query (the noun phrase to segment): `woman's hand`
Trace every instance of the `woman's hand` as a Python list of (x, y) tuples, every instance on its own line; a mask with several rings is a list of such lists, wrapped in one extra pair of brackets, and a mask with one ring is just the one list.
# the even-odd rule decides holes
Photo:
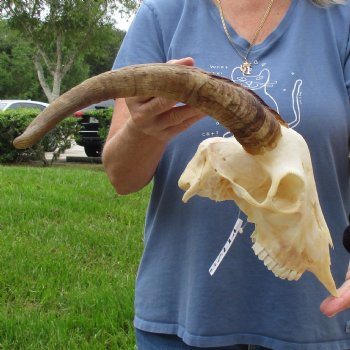
[[(173, 137), (186, 129), (204, 116), (204, 114), (192, 107), (186, 105), (175, 107), (176, 101), (172, 101), (164, 98), (156, 97), (147, 98), (134, 97), (125, 99), (127, 105), (130, 113), (129, 126), (141, 133), (159, 140), (163, 142), (167, 142)], [(180, 64), (190, 66), (194, 64), (193, 58), (184, 58), (177, 60), (172, 60), (167, 63), (172, 64)]]
[(342, 286), (338, 289), (339, 297), (330, 296), (324, 300), (321, 304), (320, 309), (322, 313), (329, 317), (335, 316), (338, 313), (346, 309), (350, 308), (350, 268), (346, 275), (346, 279)]
[[(103, 163), (107, 174), (111, 182), (119, 194), (126, 194), (137, 191), (145, 186), (152, 178), (169, 140), (182, 131), (186, 129), (205, 115), (190, 106), (183, 106), (175, 107), (176, 101), (170, 101), (166, 99), (156, 97), (144, 98), (134, 97), (125, 99), (117, 99), (109, 132), (103, 153)], [(192, 66), (194, 62), (191, 57), (182, 59), (170, 61), (169, 64), (180, 64)]]

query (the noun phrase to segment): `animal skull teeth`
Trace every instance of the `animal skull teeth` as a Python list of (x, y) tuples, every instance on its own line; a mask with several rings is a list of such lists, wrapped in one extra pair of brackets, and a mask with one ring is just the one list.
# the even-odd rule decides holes
[(254, 252), (258, 257), (270, 271), (272, 271), (276, 277), (278, 277), (282, 279), (286, 279), (290, 281), (294, 280), (298, 280), (301, 277), (302, 273), (295, 270), (292, 270), (286, 267), (282, 266), (279, 265), (278, 262), (271, 257), (262, 245), (257, 242), (255, 242), (252, 248)]

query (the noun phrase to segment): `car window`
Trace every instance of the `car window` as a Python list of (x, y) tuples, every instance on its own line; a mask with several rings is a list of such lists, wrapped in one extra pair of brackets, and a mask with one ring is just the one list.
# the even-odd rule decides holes
[(45, 109), (47, 107), (42, 105), (37, 105), (37, 109), (38, 107), (41, 111)]
[(12, 103), (14, 104), (10, 104), (8, 107), (8, 109), (15, 109), (22, 108), (22, 107), (21, 103)]
[(46, 108), (46, 104), (44, 103), (40, 103), (33, 101), (15, 101), (17, 102), (11, 101), (7, 101), (5, 102), (0, 102), (0, 110), (10, 109), (29, 108), (33, 108), (38, 109), (41, 111), (45, 109)]
[(21, 102), (21, 107), (24, 108), (37, 108), (41, 110), (43, 110), (45, 107), (41, 105), (40, 104), (23, 102), (22, 104)]
[(110, 100), (103, 101), (99, 103), (90, 105), (91, 106), (86, 107), (81, 110), (81, 112), (85, 112), (91, 110), (101, 109), (112, 108), (114, 107), (114, 99), (110, 99)]

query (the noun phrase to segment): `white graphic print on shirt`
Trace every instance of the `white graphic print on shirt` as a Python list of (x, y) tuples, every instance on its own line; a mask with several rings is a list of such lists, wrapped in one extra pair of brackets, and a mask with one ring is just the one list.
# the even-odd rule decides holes
[[(280, 113), (280, 110), (277, 99), (272, 94), (272, 88), (278, 88), (278, 81), (271, 79), (271, 71), (266, 67), (266, 63), (262, 63), (259, 67), (258, 61), (254, 61), (254, 72), (258, 71), (258, 73), (250, 75), (243, 75), (239, 66), (234, 67), (230, 73), (230, 67), (226, 65), (210, 65), (209, 70), (214, 74), (221, 76), (229, 76), (232, 81), (245, 87), (255, 92), (273, 109)], [(295, 128), (301, 121), (301, 113), (300, 109), (301, 105), (302, 89), (302, 79), (295, 79), (295, 72), (290, 72), (290, 78), (286, 76), (286, 80), (290, 81), (291, 85), (291, 88), (281, 88), (282, 93), (290, 94), (290, 96), (283, 97), (290, 101), (293, 113), (293, 118), (290, 120), (286, 120), (290, 128)], [(231, 136), (231, 133), (227, 132), (223, 134), (218, 130), (203, 130), (201, 135), (204, 137), (227, 137)], [(219, 125), (218, 121), (215, 125)]]

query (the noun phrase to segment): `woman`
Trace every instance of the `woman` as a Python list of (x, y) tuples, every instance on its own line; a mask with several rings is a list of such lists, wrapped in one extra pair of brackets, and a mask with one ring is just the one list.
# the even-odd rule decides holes
[[(183, 194), (176, 182), (201, 141), (211, 136), (227, 136), (227, 131), (213, 119), (188, 106), (174, 106), (175, 102), (151, 97), (146, 99), (134, 98), (117, 100), (108, 139), (103, 152), (103, 162), (109, 178), (118, 193), (127, 194), (141, 189), (153, 179), (154, 184), (145, 224), (145, 248), (137, 278), (135, 327), (139, 349), (191, 349), (204, 348), (227, 349), (298, 349), (319, 350), (350, 349), (350, 312), (344, 311), (330, 318), (320, 313), (319, 306), (328, 294), (311, 273), (305, 273), (297, 283), (276, 279), (253, 254), (250, 236), (254, 227), (231, 201), (217, 203), (204, 198), (193, 198), (185, 205), (181, 200)], [(168, 62), (172, 64), (195, 65), (203, 69), (228, 78), (253, 90), (307, 140), (311, 154), (322, 208), (333, 238), (335, 249), (331, 253), (333, 276), (338, 286), (344, 281), (349, 258), (341, 243), (342, 232), (347, 225), (347, 215), (350, 211), (349, 171), (348, 166), (350, 119), (349, 97), (350, 91), (350, 4), (324, 0), (220, 0), (144, 0), (128, 32), (113, 68), (139, 63)], [(212, 275), (208, 271), (223, 247), (235, 224), (241, 221), (244, 229)], [(331, 317), (346, 305), (336, 305), (341, 299), (328, 298), (322, 305), (322, 311)]]

